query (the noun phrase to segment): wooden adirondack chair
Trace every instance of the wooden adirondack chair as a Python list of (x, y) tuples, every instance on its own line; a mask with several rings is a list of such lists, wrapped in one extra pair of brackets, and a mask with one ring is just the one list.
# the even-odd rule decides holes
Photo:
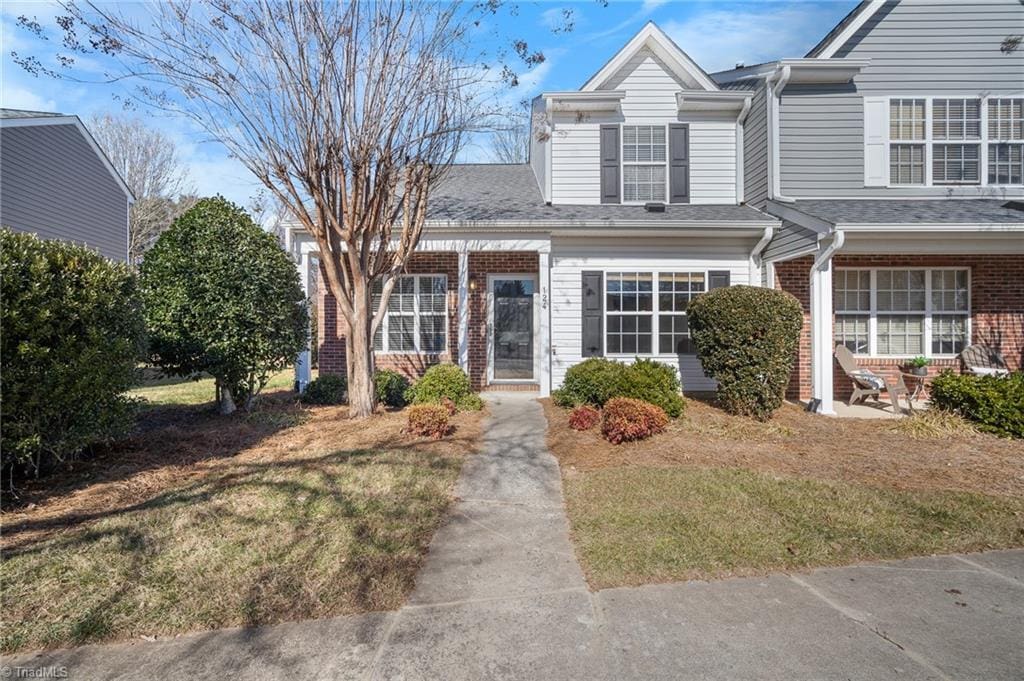
[(868, 369), (864, 369), (858, 365), (853, 355), (845, 345), (837, 344), (834, 353), (836, 358), (844, 372), (853, 384), (853, 391), (847, 404), (851, 406), (871, 396), (880, 401), (879, 396), (882, 391), (887, 392), (894, 410), (897, 414), (901, 412), (898, 402), (899, 395), (909, 396), (909, 392), (902, 378), (894, 383), (882, 376)]
[(985, 345), (976, 344), (968, 347), (960, 353), (960, 358), (966, 372), (977, 375), (989, 375), (1004, 376), (1010, 373), (1007, 363), (1000, 353)]

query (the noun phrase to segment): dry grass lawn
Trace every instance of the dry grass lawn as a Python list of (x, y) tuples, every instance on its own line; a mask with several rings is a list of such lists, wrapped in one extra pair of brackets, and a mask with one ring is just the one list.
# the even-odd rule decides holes
[(481, 414), (458, 414), (450, 438), (437, 442), (404, 435), (404, 414), (387, 412), (363, 423), (346, 420), (346, 407), (302, 408), (288, 392), (269, 393), (257, 413), (220, 418), (207, 406), (188, 405), (189, 398), (167, 398), (173, 406), (151, 406), (134, 436), (44, 483), (22, 487), (18, 504), (3, 511), (0, 611), (4, 612), (3, 652), (180, 633), (223, 626), (252, 625), (396, 608), (407, 596), (432, 535), (452, 501), (452, 490), (464, 457), (474, 450), (480, 432)]
[(548, 444), (562, 466), (569, 515), (577, 550), (591, 585), (596, 588), (695, 578), (710, 578), (922, 554), (1024, 546), (1024, 443), (982, 435), (960, 421), (932, 415), (898, 421), (820, 418), (787, 404), (769, 424), (730, 416), (709, 403), (690, 399), (685, 416), (669, 425), (666, 433), (642, 442), (613, 446), (602, 439), (598, 428), (580, 434), (567, 426), (568, 412), (544, 401), (549, 423)]

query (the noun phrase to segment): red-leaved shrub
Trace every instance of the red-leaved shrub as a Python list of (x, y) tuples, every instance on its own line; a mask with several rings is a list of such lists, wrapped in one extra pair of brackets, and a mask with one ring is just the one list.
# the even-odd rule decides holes
[(573, 409), (569, 417), (569, 426), (573, 429), (579, 431), (584, 431), (588, 430), (597, 424), (600, 420), (600, 412), (595, 408), (589, 405), (582, 405)]
[(449, 415), (449, 416), (453, 416), (457, 411), (457, 407), (455, 402), (451, 398), (447, 397), (443, 397), (440, 402), (440, 405), (446, 409)]
[(657, 406), (641, 400), (629, 398), (614, 398), (605, 403), (602, 426), (602, 435), (610, 442), (614, 444), (630, 441), (641, 440), (663, 431), (668, 422), (668, 418), (664, 410)]
[(435, 439), (441, 439), (450, 431), (449, 418), (449, 411), (444, 406), (437, 404), (419, 404), (408, 407), (408, 422), (407, 429), (410, 433)]

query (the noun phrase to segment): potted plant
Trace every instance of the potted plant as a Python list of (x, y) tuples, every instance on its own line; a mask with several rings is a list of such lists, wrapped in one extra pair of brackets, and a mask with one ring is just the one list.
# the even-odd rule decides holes
[(909, 373), (910, 373), (916, 376), (927, 376), (928, 372), (927, 368), (930, 363), (928, 358), (921, 356), (916, 356), (908, 362)]

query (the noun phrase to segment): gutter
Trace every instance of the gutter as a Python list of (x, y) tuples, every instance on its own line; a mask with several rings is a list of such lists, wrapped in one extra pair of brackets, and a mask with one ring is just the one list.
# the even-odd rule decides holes
[(766, 85), (770, 97), (769, 112), (769, 146), (771, 179), (770, 186), (771, 198), (782, 202), (793, 203), (794, 199), (781, 195), (781, 168), (779, 112), (782, 92), (791, 78), (792, 70), (791, 65), (782, 65), (777, 71), (766, 79)]
[(762, 260), (761, 255), (771, 240), (774, 234), (774, 227), (766, 227), (762, 236), (751, 252), (750, 257), (756, 267), (760, 268), (762, 264)]
[(834, 234), (830, 244), (825, 250), (821, 252), (814, 262), (811, 269), (811, 277), (817, 271), (822, 271), (825, 264), (829, 262), (832, 257), (837, 251), (841, 249), (845, 242), (845, 233), (838, 229)]

